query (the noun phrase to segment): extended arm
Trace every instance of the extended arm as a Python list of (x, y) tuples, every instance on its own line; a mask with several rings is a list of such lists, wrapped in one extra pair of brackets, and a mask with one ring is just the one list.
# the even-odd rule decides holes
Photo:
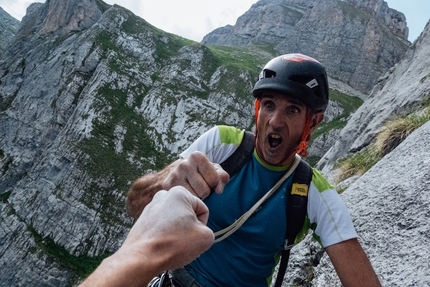
[(201, 200), (192, 195), (182, 187), (175, 187), (168, 191), (163, 190), (157, 193), (152, 201), (143, 212), (132, 228), (120, 249), (110, 257), (106, 258), (96, 270), (82, 283), (79, 287), (93, 287), (146, 286), (151, 279), (163, 271), (180, 267), (186, 265), (210, 247), (215, 239), (213, 233), (206, 225), (209, 213), (208, 209)]
[(348, 287), (356, 287), (360, 286), (367, 287), (382, 286), (368, 258), (357, 239), (355, 238), (338, 243), (327, 247), (326, 250), (339, 277), (343, 286)]
[(193, 194), (199, 198), (203, 199), (210, 195), (211, 189), (220, 194), (229, 179), (229, 175), (217, 164), (211, 163), (205, 155), (199, 152), (194, 152), (187, 158), (178, 160), (171, 164), (161, 171), (143, 176), (135, 181), (129, 190), (126, 202), (127, 213), (134, 218), (138, 218), (143, 209), (152, 199), (157, 192), (162, 189), (168, 190), (174, 186), (183, 186)]

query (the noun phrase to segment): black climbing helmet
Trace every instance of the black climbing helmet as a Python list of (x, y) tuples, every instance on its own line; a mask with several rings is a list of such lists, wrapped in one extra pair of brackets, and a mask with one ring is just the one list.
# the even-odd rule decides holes
[(325, 111), (329, 100), (329, 93), (327, 77), (325, 69), (317, 60), (308, 56), (300, 54), (285, 54), (277, 57), (268, 62), (260, 73), (259, 78), (254, 87), (253, 92), (254, 97), (258, 98), (266, 91), (275, 91), (298, 99), (311, 108), (316, 111)]

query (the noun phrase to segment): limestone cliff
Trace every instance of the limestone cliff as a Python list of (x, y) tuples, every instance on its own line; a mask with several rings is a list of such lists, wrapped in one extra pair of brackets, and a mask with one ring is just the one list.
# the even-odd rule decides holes
[(34, 4), (30, 6), (15, 39), (0, 60), (0, 286), (69, 286), (75, 284), (93, 270), (103, 257), (117, 249), (131, 225), (131, 219), (125, 215), (124, 203), (126, 192), (132, 181), (147, 172), (160, 169), (175, 158), (177, 153), (204, 131), (216, 124), (229, 124), (248, 129), (252, 126), (252, 98), (249, 93), (259, 65), (265, 61), (253, 56), (246, 57), (248, 69), (238, 64), (225, 64), (206, 47), (194, 42), (162, 32), (124, 8), (90, 0), (74, 1), (49, 0), (42, 4)]
[(201, 43), (209, 45), (222, 45), (238, 47), (245, 46), (260, 46), (268, 50), (273, 49), (278, 54), (293, 52), (299, 52), (310, 55), (318, 59), (326, 66), (329, 76), (340, 81), (365, 94), (371, 90), (379, 77), (402, 58), (409, 45), (407, 40), (408, 32), (405, 16), (401, 13), (389, 8), (383, 0), (358, 1), (354, 0), (343, 1), (337, 0), (318, 1), (314, 0), (260, 0), (248, 11), (239, 18), (234, 26), (227, 26), (215, 30), (204, 37)]
[[(430, 215), (428, 211), (430, 174), (430, 122), (427, 122), (381, 160), (362, 176), (353, 178), (349, 182), (350, 186), (343, 192), (342, 196), (351, 214), (361, 242), (383, 286), (430, 286), (430, 275), (425, 271), (430, 269), (427, 253), (430, 249)], [(369, 145), (388, 119), (422, 110), (423, 106), (427, 106), (430, 95), (430, 21), (420, 36), (406, 54), (405, 58), (391, 69), (384, 77), (380, 78), (371, 95), (349, 119), (347, 125), (343, 128), (334, 144), (317, 165), (328, 178), (334, 174), (333, 167), (335, 162), (346, 155), (363, 149)], [(288, 286), (297, 284), (301, 286), (342, 286), (327, 255), (309, 236), (293, 250), (288, 274), (285, 282)]]
[(397, 115), (404, 115), (417, 110), (430, 95), (430, 72), (429, 68), (430, 64), (430, 26), (429, 22), (422, 33), (407, 52), (403, 60), (394, 66), (383, 76), (379, 78), (369, 97), (361, 107), (352, 115), (347, 124), (341, 132), (338, 139), (320, 162), (319, 167), (328, 172), (331, 171), (336, 160), (350, 154), (361, 150), (366, 147), (374, 140), (376, 135), (381, 129), (384, 123), (390, 118)]

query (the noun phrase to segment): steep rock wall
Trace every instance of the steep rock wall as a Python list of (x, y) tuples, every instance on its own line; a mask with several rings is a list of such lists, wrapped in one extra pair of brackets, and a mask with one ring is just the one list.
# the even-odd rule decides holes
[(407, 40), (408, 30), (406, 25), (405, 16), (401, 13), (389, 8), (383, 0), (361, 1), (342, 1), (338, 0), (318, 1), (303, 1), (299, 0), (275, 1), (260, 0), (248, 11), (238, 19), (235, 25), (217, 29), (207, 35), (203, 38), (202, 43), (210, 45), (243, 46), (255, 46), (270, 51), (274, 50), (276, 54), (299, 52), (315, 57), (325, 65), (329, 74), (332, 78), (340, 80), (360, 92), (366, 94), (372, 89), (377, 79), (402, 58), (409, 45)]
[(430, 26), (429, 22), (422, 33), (411, 48), (407, 52), (404, 59), (393, 67), (382, 77), (378, 81), (369, 97), (357, 111), (352, 115), (347, 124), (340, 133), (339, 138), (336, 142), (321, 160), (318, 165), (326, 174), (330, 174), (336, 160), (345, 156), (351, 153), (359, 151), (366, 147), (373, 141), (383, 125), (388, 119), (397, 115), (402, 115), (407, 114), (419, 108), (423, 101), (430, 96), (430, 71), (428, 67), (430, 66)]

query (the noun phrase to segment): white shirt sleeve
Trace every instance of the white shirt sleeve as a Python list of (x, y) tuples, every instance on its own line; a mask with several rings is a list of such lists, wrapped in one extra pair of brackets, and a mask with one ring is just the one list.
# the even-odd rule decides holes
[(316, 228), (314, 231), (321, 241), (321, 244), (325, 247), (350, 239), (358, 237), (349, 213), (348, 209), (335, 189), (330, 189), (320, 192), (315, 186), (312, 181), (309, 193), (308, 208), (308, 214), (311, 224), (316, 223)]
[[(181, 158), (187, 158), (192, 152), (199, 151), (205, 154), (211, 162), (216, 163), (221, 163), (230, 157), (238, 147), (240, 143), (235, 143), (223, 142), (219, 126), (215, 126), (209, 130), (204, 133), (183, 152), (180, 155)], [(236, 132), (240, 130), (235, 129)]]

